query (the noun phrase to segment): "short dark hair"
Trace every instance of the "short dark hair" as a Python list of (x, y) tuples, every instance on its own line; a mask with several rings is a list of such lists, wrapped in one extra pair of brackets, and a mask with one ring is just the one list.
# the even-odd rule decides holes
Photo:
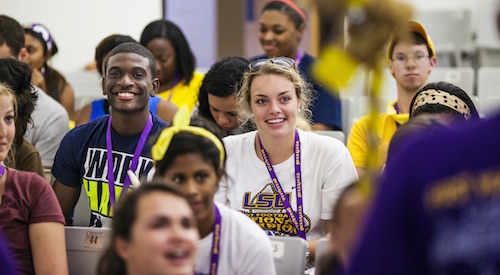
[[(428, 53), (429, 58), (433, 57), (433, 53), (428, 43), (424, 37), (420, 34), (417, 32), (413, 32), (412, 30), (410, 40), (411, 41), (413, 45), (426, 45)], [(400, 41), (400, 37), (396, 37), (390, 45), (389, 52), (389, 58), (391, 58), (392, 59), (394, 48)]]
[(154, 57), (150, 51), (145, 47), (138, 43), (134, 42), (127, 42), (119, 45), (113, 48), (109, 53), (106, 59), (105, 64), (105, 70), (104, 74), (106, 74), (109, 59), (113, 56), (120, 53), (132, 53), (140, 55), (148, 59), (151, 73), (153, 78), (155, 78), (157, 73), (156, 66), (156, 61)]
[(240, 57), (227, 57), (215, 63), (206, 74), (201, 85), (198, 97), (199, 101), (199, 114), (203, 117), (212, 121), (215, 121), (210, 111), (210, 108), (208, 100), (208, 94), (209, 94), (219, 97), (226, 98), (234, 94), (236, 94), (239, 89), (244, 73), (248, 67), (249, 61)]
[(301, 25), (305, 24), (304, 20), (301, 16), (300, 14), (287, 4), (282, 1), (269, 1), (263, 8), (261, 12), (261, 14), (265, 12), (266, 11), (273, 10), (278, 11), (283, 13), (294, 23), (295, 29), (300, 29)]
[[(156, 162), (155, 166), (156, 168), (156, 172), (155, 176), (162, 177), (174, 161), (177, 156), (192, 153), (198, 154), (206, 161), (210, 161), (214, 169), (218, 175), (223, 176), (224, 170), (219, 167), (224, 167), (226, 158), (221, 165), (220, 153), (218, 147), (208, 138), (188, 132), (181, 132), (173, 136), (168, 148), (162, 160)], [(204, 128), (211, 132), (221, 140), (222, 135), (221, 130), (212, 122), (202, 118), (198, 117), (192, 119), (190, 125)]]
[(141, 198), (151, 193), (157, 192), (168, 193), (180, 198), (184, 199), (183, 194), (172, 184), (166, 183), (165, 181), (156, 180), (142, 184), (136, 189), (122, 195), (115, 210), (113, 218), (112, 233), (111, 242), (105, 250), (100, 259), (97, 268), (97, 273), (101, 275), (115, 275), (126, 274), (126, 266), (125, 262), (117, 253), (114, 248), (114, 242), (117, 236), (125, 240), (129, 240), (130, 238), (132, 228), (137, 216), (137, 206)]
[(180, 28), (177, 25), (170, 21), (164, 19), (151, 22), (146, 26), (141, 35), (140, 43), (145, 46), (152, 40), (156, 38), (162, 38), (171, 42), (176, 54), (176, 68), (180, 73), (180, 77), (185, 80), (186, 84), (190, 82), (193, 76), (194, 71), (196, 67), (196, 60), (189, 46), (188, 42)]
[(28, 123), (32, 122), (31, 115), (35, 108), (35, 106), (38, 96), (31, 84), (31, 70), (27, 65), (13, 58), (0, 58), (0, 81), (7, 85), (15, 92), (18, 110), (16, 110), (17, 114), (15, 125), (16, 126), (15, 143), (19, 144), (22, 140), (27, 128)]
[(5, 43), (9, 48), (12, 55), (16, 58), (18, 57), (20, 50), (24, 47), (25, 43), (25, 39), (23, 27), (17, 21), (12, 18), (5, 15), (0, 15), (0, 46)]
[(97, 46), (95, 50), (95, 59), (97, 67), (98, 72), (102, 75), (104, 74), (102, 70), (102, 66), (104, 61), (104, 59), (109, 52), (115, 47), (123, 43), (128, 42), (136, 42), (133, 38), (127, 35), (123, 35), (115, 34), (107, 37), (102, 40)]
[(412, 111), (415, 101), (419, 94), (426, 91), (431, 90), (443, 91), (455, 96), (459, 98), (464, 101), (467, 106), (470, 110), (471, 120), (479, 119), (479, 115), (477, 110), (473, 102), (466, 92), (459, 87), (447, 82), (442, 81), (440, 82), (430, 83), (425, 86), (416, 93), (412, 100), (410, 105), (410, 109), (409, 113), (410, 119), (424, 113), (429, 113), (433, 114), (437, 113), (450, 114), (457, 119), (461, 121), (466, 121), (464, 115), (453, 109), (449, 107), (439, 104), (428, 104), (420, 106), (416, 109)]

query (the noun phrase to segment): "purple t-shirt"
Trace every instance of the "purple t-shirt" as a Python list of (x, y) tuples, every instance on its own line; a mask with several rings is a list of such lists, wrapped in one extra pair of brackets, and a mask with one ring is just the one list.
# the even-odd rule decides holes
[(442, 131), (411, 141), (387, 163), (386, 170), (360, 240), (349, 268), (348, 274), (500, 274), (500, 113), (491, 119)]
[(2, 196), (2, 201), (0, 207), (0, 228), (3, 232), (13, 254), (19, 274), (34, 274), (34, 269), (28, 230), (30, 224), (46, 222), (58, 222), (64, 224), (65, 220), (55, 194), (47, 181), (36, 173), (19, 171), (12, 169), (8, 169), (4, 192)]

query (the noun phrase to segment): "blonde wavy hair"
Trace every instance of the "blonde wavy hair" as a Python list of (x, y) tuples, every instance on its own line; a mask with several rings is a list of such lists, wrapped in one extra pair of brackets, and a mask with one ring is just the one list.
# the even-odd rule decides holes
[(288, 78), (294, 85), (297, 98), (299, 102), (299, 107), (300, 111), (297, 112), (297, 117), (295, 127), (307, 131), (311, 131), (311, 118), (312, 114), (309, 109), (312, 99), (312, 87), (301, 75), (294, 66), (290, 67), (286, 67), (269, 62), (265, 62), (258, 70), (247, 70), (243, 76), (242, 83), (237, 96), (238, 112), (238, 119), (241, 126), (250, 123), (256, 127), (255, 121), (252, 115), (251, 104), (251, 97), (250, 92), (253, 79), (258, 76), (272, 74)]
[[(14, 121), (18, 120), (17, 119), (17, 108), (18, 110), (17, 103), (15, 93), (8, 85), (0, 82), (0, 96), (3, 95), (10, 97), (12, 105), (13, 105), (14, 109)], [(9, 167), (15, 168), (15, 156), (16, 152), (15, 151), (14, 142), (13, 142), (7, 156), (6, 157), (4, 161), (4, 164)]]

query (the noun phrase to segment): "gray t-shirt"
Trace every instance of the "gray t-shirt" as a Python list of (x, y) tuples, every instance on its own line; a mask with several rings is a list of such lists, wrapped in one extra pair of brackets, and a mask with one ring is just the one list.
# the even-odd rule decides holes
[(51, 167), (53, 163), (55, 155), (58, 149), (60, 142), (69, 130), (69, 118), (67, 112), (61, 104), (52, 98), (39, 88), (35, 86), (34, 87), (38, 95), (38, 99), (35, 106), (35, 109), (31, 116), (33, 124), (29, 123), (24, 137), (29, 142), (38, 150), (41, 156), (43, 165), (45, 167)]

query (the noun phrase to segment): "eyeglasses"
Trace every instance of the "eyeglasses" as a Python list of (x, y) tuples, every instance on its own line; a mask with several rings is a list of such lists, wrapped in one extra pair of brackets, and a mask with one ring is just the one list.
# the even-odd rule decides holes
[(286, 68), (294, 68), (295, 62), (295, 60), (287, 57), (277, 57), (273, 58), (265, 59), (261, 59), (251, 62), (248, 67), (252, 71), (257, 71), (265, 64), (269, 62)]
[(392, 59), (393, 62), (400, 65), (405, 65), (411, 58), (415, 63), (420, 64), (421, 64), (426, 61), (426, 59), (430, 56), (422, 54), (418, 54), (416, 55), (412, 55), (408, 56), (404, 55), (399, 55), (395, 57), (397, 58)]

